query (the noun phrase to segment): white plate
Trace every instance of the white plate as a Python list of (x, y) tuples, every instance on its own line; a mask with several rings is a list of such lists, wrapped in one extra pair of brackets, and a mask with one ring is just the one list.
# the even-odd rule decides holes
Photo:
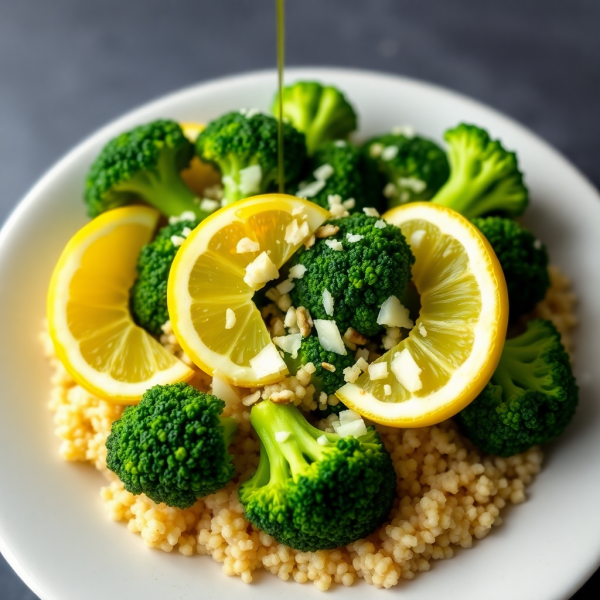
[[(188, 557), (147, 550), (140, 537), (107, 520), (98, 492), (103, 478), (87, 465), (67, 464), (58, 457), (51, 417), (45, 406), (49, 391), (49, 372), (37, 339), (44, 315), (46, 291), (51, 271), (65, 243), (86, 220), (82, 196), (84, 177), (91, 160), (109, 138), (133, 125), (159, 117), (204, 121), (241, 106), (268, 109), (276, 83), (274, 72), (260, 72), (199, 85), (151, 103), (110, 124), (77, 147), (44, 176), (12, 214), (0, 235), (0, 486), (0, 549), (18, 573), (43, 600), (229, 599), (239, 597), (264, 600), (285, 597), (294, 600), (320, 594), (313, 586), (285, 583), (267, 573), (250, 586), (223, 574), (220, 565), (203, 556)], [(436, 562), (432, 570), (397, 588), (404, 598), (459, 598), (463, 600), (566, 600), (594, 571), (600, 559), (600, 476), (600, 415), (594, 391), (600, 389), (600, 371), (597, 366), (600, 313), (596, 308), (600, 294), (600, 206), (598, 193), (563, 157), (526, 129), (483, 105), (449, 91), (407, 79), (368, 72), (336, 69), (289, 69), (286, 79), (315, 78), (338, 85), (359, 109), (361, 137), (385, 131), (398, 124), (411, 124), (419, 132), (439, 140), (443, 130), (463, 120), (482, 125), (518, 153), (533, 198), (526, 220), (549, 247), (553, 261), (572, 277), (581, 300), (578, 313), (583, 324), (578, 336), (576, 369), (581, 387), (581, 405), (573, 425), (548, 454), (545, 467), (530, 489), (530, 501), (509, 511), (504, 524), (472, 549), (459, 552), (453, 560)], [(350, 588), (339, 588), (332, 593), (351, 599), (385, 594), (363, 584)]]

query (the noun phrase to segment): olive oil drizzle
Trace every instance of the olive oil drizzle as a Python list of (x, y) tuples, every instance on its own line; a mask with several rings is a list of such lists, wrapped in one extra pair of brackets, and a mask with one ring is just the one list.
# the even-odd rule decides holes
[(285, 190), (284, 179), (284, 157), (283, 134), (283, 105), (282, 96), (284, 72), (285, 52), (285, 23), (284, 0), (276, 0), (277, 16), (277, 57), (278, 79), (278, 96), (279, 100), (278, 107), (278, 170), (279, 192), (283, 194)]

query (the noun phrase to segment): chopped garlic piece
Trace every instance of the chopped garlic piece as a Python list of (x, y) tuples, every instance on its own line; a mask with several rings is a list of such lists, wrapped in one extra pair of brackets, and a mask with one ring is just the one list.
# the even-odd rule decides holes
[(379, 219), (379, 220), (375, 222), (374, 227), (380, 229), (385, 229), (387, 225), (387, 224), (383, 219)]
[[(366, 359), (362, 356), (360, 356), (357, 360), (355, 364), (361, 371), (365, 371), (366, 372), (369, 366), (369, 364)], [(368, 350), (365, 349), (366, 353), (368, 358)]]
[(394, 159), (397, 155), (399, 150), (398, 146), (386, 146), (381, 153), (381, 158), (386, 161), (389, 161)]
[(282, 443), (286, 442), (289, 438), (291, 434), (290, 433), (289, 431), (279, 431), (275, 433), (275, 438), (277, 442)]
[(334, 310), (334, 299), (330, 292), (326, 289), (323, 289), (322, 300), (323, 306), (325, 311), (328, 316), (333, 316)]
[(211, 213), (217, 210), (220, 206), (220, 201), (204, 197), (200, 203), (200, 210)]
[(354, 366), (348, 367), (343, 370), (344, 380), (349, 383), (353, 383), (357, 380), (361, 373), (361, 371), (356, 365), (352, 365)]
[(246, 267), (246, 273), (244, 277), (244, 282), (253, 289), (257, 290), (263, 287), (268, 281), (279, 278), (279, 271), (266, 252), (262, 252), (255, 260)]
[(363, 239), (365, 237), (364, 236), (360, 234), (356, 234), (348, 233), (346, 235), (347, 240), (351, 243), (354, 243), (359, 241)]
[(223, 401), (228, 405), (232, 406), (238, 403), (240, 399), (238, 395), (227, 380), (219, 371), (213, 372), (212, 389), (212, 394)]
[(235, 313), (231, 308), (227, 308), (226, 312), (225, 327), (226, 330), (232, 329), (235, 325), (236, 321), (236, 317)]
[(391, 385), (387, 384), (384, 384), (384, 395), (387, 396), (391, 395), (392, 394), (392, 390)]
[(289, 278), (292, 279), (301, 279), (307, 271), (307, 267), (302, 264), (298, 264), (293, 266), (289, 269)]
[(378, 211), (373, 207), (364, 207), (363, 210), (364, 214), (368, 216), (375, 217), (379, 217), (380, 215)]
[(285, 294), (289, 293), (295, 286), (295, 284), (289, 279), (287, 279), (282, 282), (276, 286), (276, 288), (282, 295)]
[(324, 164), (318, 168), (313, 172), (313, 176), (314, 176), (316, 180), (325, 181), (334, 174), (334, 168), (329, 164)]
[(412, 393), (422, 389), (422, 383), (420, 377), (422, 370), (417, 364), (407, 348), (400, 352), (396, 353), (391, 364), (391, 369), (399, 383), (408, 391)]
[(236, 247), (236, 251), (238, 254), (242, 253), (255, 252), (260, 251), (260, 244), (256, 241), (253, 240), (248, 237), (244, 237), (238, 241)]
[(397, 126), (392, 129), (392, 133), (396, 135), (401, 135), (407, 138), (411, 138), (415, 136), (415, 131), (413, 127), (409, 125), (404, 125), (400, 126)]
[(369, 377), (373, 381), (388, 378), (388, 368), (386, 362), (381, 362), (379, 363), (372, 363), (368, 368)]
[(340, 195), (336, 194), (333, 194), (328, 196), (328, 204), (331, 210), (332, 207), (337, 205), (341, 205), (342, 201), (342, 199)]
[(325, 242), (326, 245), (333, 250), (338, 251), (343, 251), (343, 246), (342, 242), (338, 240), (326, 239)]
[(390, 182), (390, 183), (386, 184), (386, 185), (383, 190), (383, 195), (387, 198), (393, 198), (396, 194), (396, 188), (394, 184)]
[(402, 305), (396, 296), (391, 296), (386, 300), (385, 300), (380, 309), (377, 320), (377, 324), (393, 327), (402, 327), (406, 329), (411, 329), (414, 325), (413, 321), (410, 319), (408, 309)]
[(298, 352), (300, 348), (302, 341), (302, 335), (299, 333), (295, 334), (291, 334), (284, 336), (274, 337), (273, 342), (278, 346), (285, 352), (291, 355), (293, 359), (297, 358)]
[(317, 443), (320, 445), (325, 446), (329, 445), (329, 442), (326, 436), (324, 435), (322, 435), (317, 438)]
[(262, 177), (262, 168), (257, 164), (241, 169), (239, 173), (240, 177), (239, 189), (241, 193), (249, 195), (258, 193), (260, 190), (260, 185)]
[(357, 350), (355, 354), (355, 358), (358, 360), (362, 359), (365, 363), (368, 360), (369, 356), (369, 350), (365, 348), (361, 348)]
[(307, 199), (314, 197), (316, 195), (325, 187), (326, 183), (324, 180), (317, 180), (308, 184), (300, 189), (296, 192), (296, 196), (300, 198)]
[(284, 238), (286, 242), (291, 245), (299, 245), (308, 237), (310, 233), (308, 223), (304, 221), (300, 225), (296, 219), (292, 220), (286, 228), (285, 236)]
[(332, 320), (315, 319), (314, 324), (317, 330), (319, 341), (324, 350), (334, 352), (341, 355), (346, 355), (346, 349), (336, 323)]
[(169, 224), (175, 224), (179, 222), (186, 221), (196, 221), (197, 217), (193, 211), (185, 211), (178, 216), (173, 216), (169, 217)]
[(296, 310), (294, 307), (290, 307), (286, 313), (284, 320), (284, 327), (289, 328), (296, 326), (297, 323)]
[(354, 198), (348, 198), (347, 200), (343, 201), (342, 205), (345, 209), (349, 210), (355, 208), (356, 204), (356, 202)]
[(418, 229), (413, 232), (410, 237), (409, 244), (412, 248), (418, 249), (420, 246), (426, 234), (426, 231), (422, 229)]
[(341, 425), (347, 424), (359, 420), (363, 420), (360, 414), (350, 409), (347, 410), (341, 411), (338, 415), (339, 420)]
[(244, 406), (250, 406), (257, 402), (260, 399), (261, 395), (261, 391), (259, 390), (255, 392), (242, 398), (242, 402)]
[(362, 418), (359, 420), (357, 420), (338, 426), (336, 432), (339, 436), (344, 437), (351, 437), (358, 438), (367, 434), (368, 432), (366, 426)]
[(250, 359), (250, 366), (254, 371), (258, 379), (284, 371), (287, 369), (286, 365), (274, 344), (270, 343), (263, 348), (254, 358)]
[(409, 178), (399, 178), (397, 181), (399, 187), (409, 189), (416, 193), (420, 193), (424, 191), (427, 186), (426, 182), (416, 178), (411, 177)]
[(427, 337), (427, 333), (428, 333), (423, 323), (419, 323), (418, 328), (419, 333), (424, 337)]
[(172, 244), (176, 247), (180, 246), (185, 242), (185, 238), (181, 236), (177, 235), (172, 235), (170, 239)]
[(370, 148), (369, 153), (372, 158), (376, 158), (380, 156), (384, 149), (383, 145), (379, 143), (373, 143)]

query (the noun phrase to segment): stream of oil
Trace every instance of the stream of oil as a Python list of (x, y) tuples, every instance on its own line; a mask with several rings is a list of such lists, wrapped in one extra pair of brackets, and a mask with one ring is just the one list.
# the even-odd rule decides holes
[(278, 108), (278, 170), (279, 192), (283, 194), (285, 190), (284, 179), (284, 158), (283, 135), (283, 105), (282, 96), (284, 72), (285, 54), (285, 8), (284, 6), (285, 0), (276, 0), (277, 26), (277, 57), (278, 79), (278, 95), (279, 99)]

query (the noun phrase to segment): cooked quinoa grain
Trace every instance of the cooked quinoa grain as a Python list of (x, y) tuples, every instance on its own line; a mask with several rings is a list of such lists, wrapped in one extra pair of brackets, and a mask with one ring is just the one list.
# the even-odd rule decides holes
[[(266, 569), (281, 579), (304, 583), (311, 582), (323, 592), (335, 584), (350, 586), (360, 579), (379, 588), (388, 588), (431, 568), (433, 561), (452, 557), (458, 548), (468, 548), (502, 523), (501, 513), (505, 506), (526, 500), (526, 489), (541, 468), (543, 456), (538, 447), (508, 459), (483, 455), (461, 436), (452, 421), (417, 429), (396, 429), (377, 426), (384, 442), (391, 454), (397, 477), (398, 495), (388, 522), (367, 538), (333, 551), (300, 552), (281, 545), (270, 536), (254, 528), (245, 518), (237, 493), (239, 485), (253, 474), (259, 460), (259, 444), (250, 424), (248, 400), (228, 404), (223, 413), (238, 420), (239, 433), (231, 446), (237, 476), (223, 490), (197, 501), (190, 509), (182, 510), (156, 504), (143, 495), (135, 496), (128, 492), (106, 467), (105, 441), (113, 421), (121, 416), (123, 408), (94, 397), (75, 383), (56, 358), (49, 336), (44, 331), (42, 340), (53, 370), (50, 409), (54, 414), (55, 432), (61, 443), (59, 451), (64, 460), (88, 461), (107, 476), (108, 485), (100, 491), (110, 519), (125, 522), (129, 530), (140, 535), (147, 546), (167, 552), (175, 550), (184, 555), (205, 554), (222, 564), (223, 572), (250, 584), (255, 570)], [(536, 307), (534, 316), (551, 319), (560, 331), (566, 347), (572, 349), (571, 333), (577, 321), (574, 314), (575, 298), (568, 281), (556, 268), (551, 268), (551, 287), (545, 300)], [(309, 380), (314, 367), (308, 365), (295, 376), (264, 388), (246, 391), (246, 398), (267, 398), (274, 395), (309, 411), (317, 408), (319, 398)], [(160, 343), (189, 364), (167, 322)], [(209, 391), (210, 378), (199, 370), (192, 384)], [(318, 425), (327, 430), (329, 422), (324, 420)]]

